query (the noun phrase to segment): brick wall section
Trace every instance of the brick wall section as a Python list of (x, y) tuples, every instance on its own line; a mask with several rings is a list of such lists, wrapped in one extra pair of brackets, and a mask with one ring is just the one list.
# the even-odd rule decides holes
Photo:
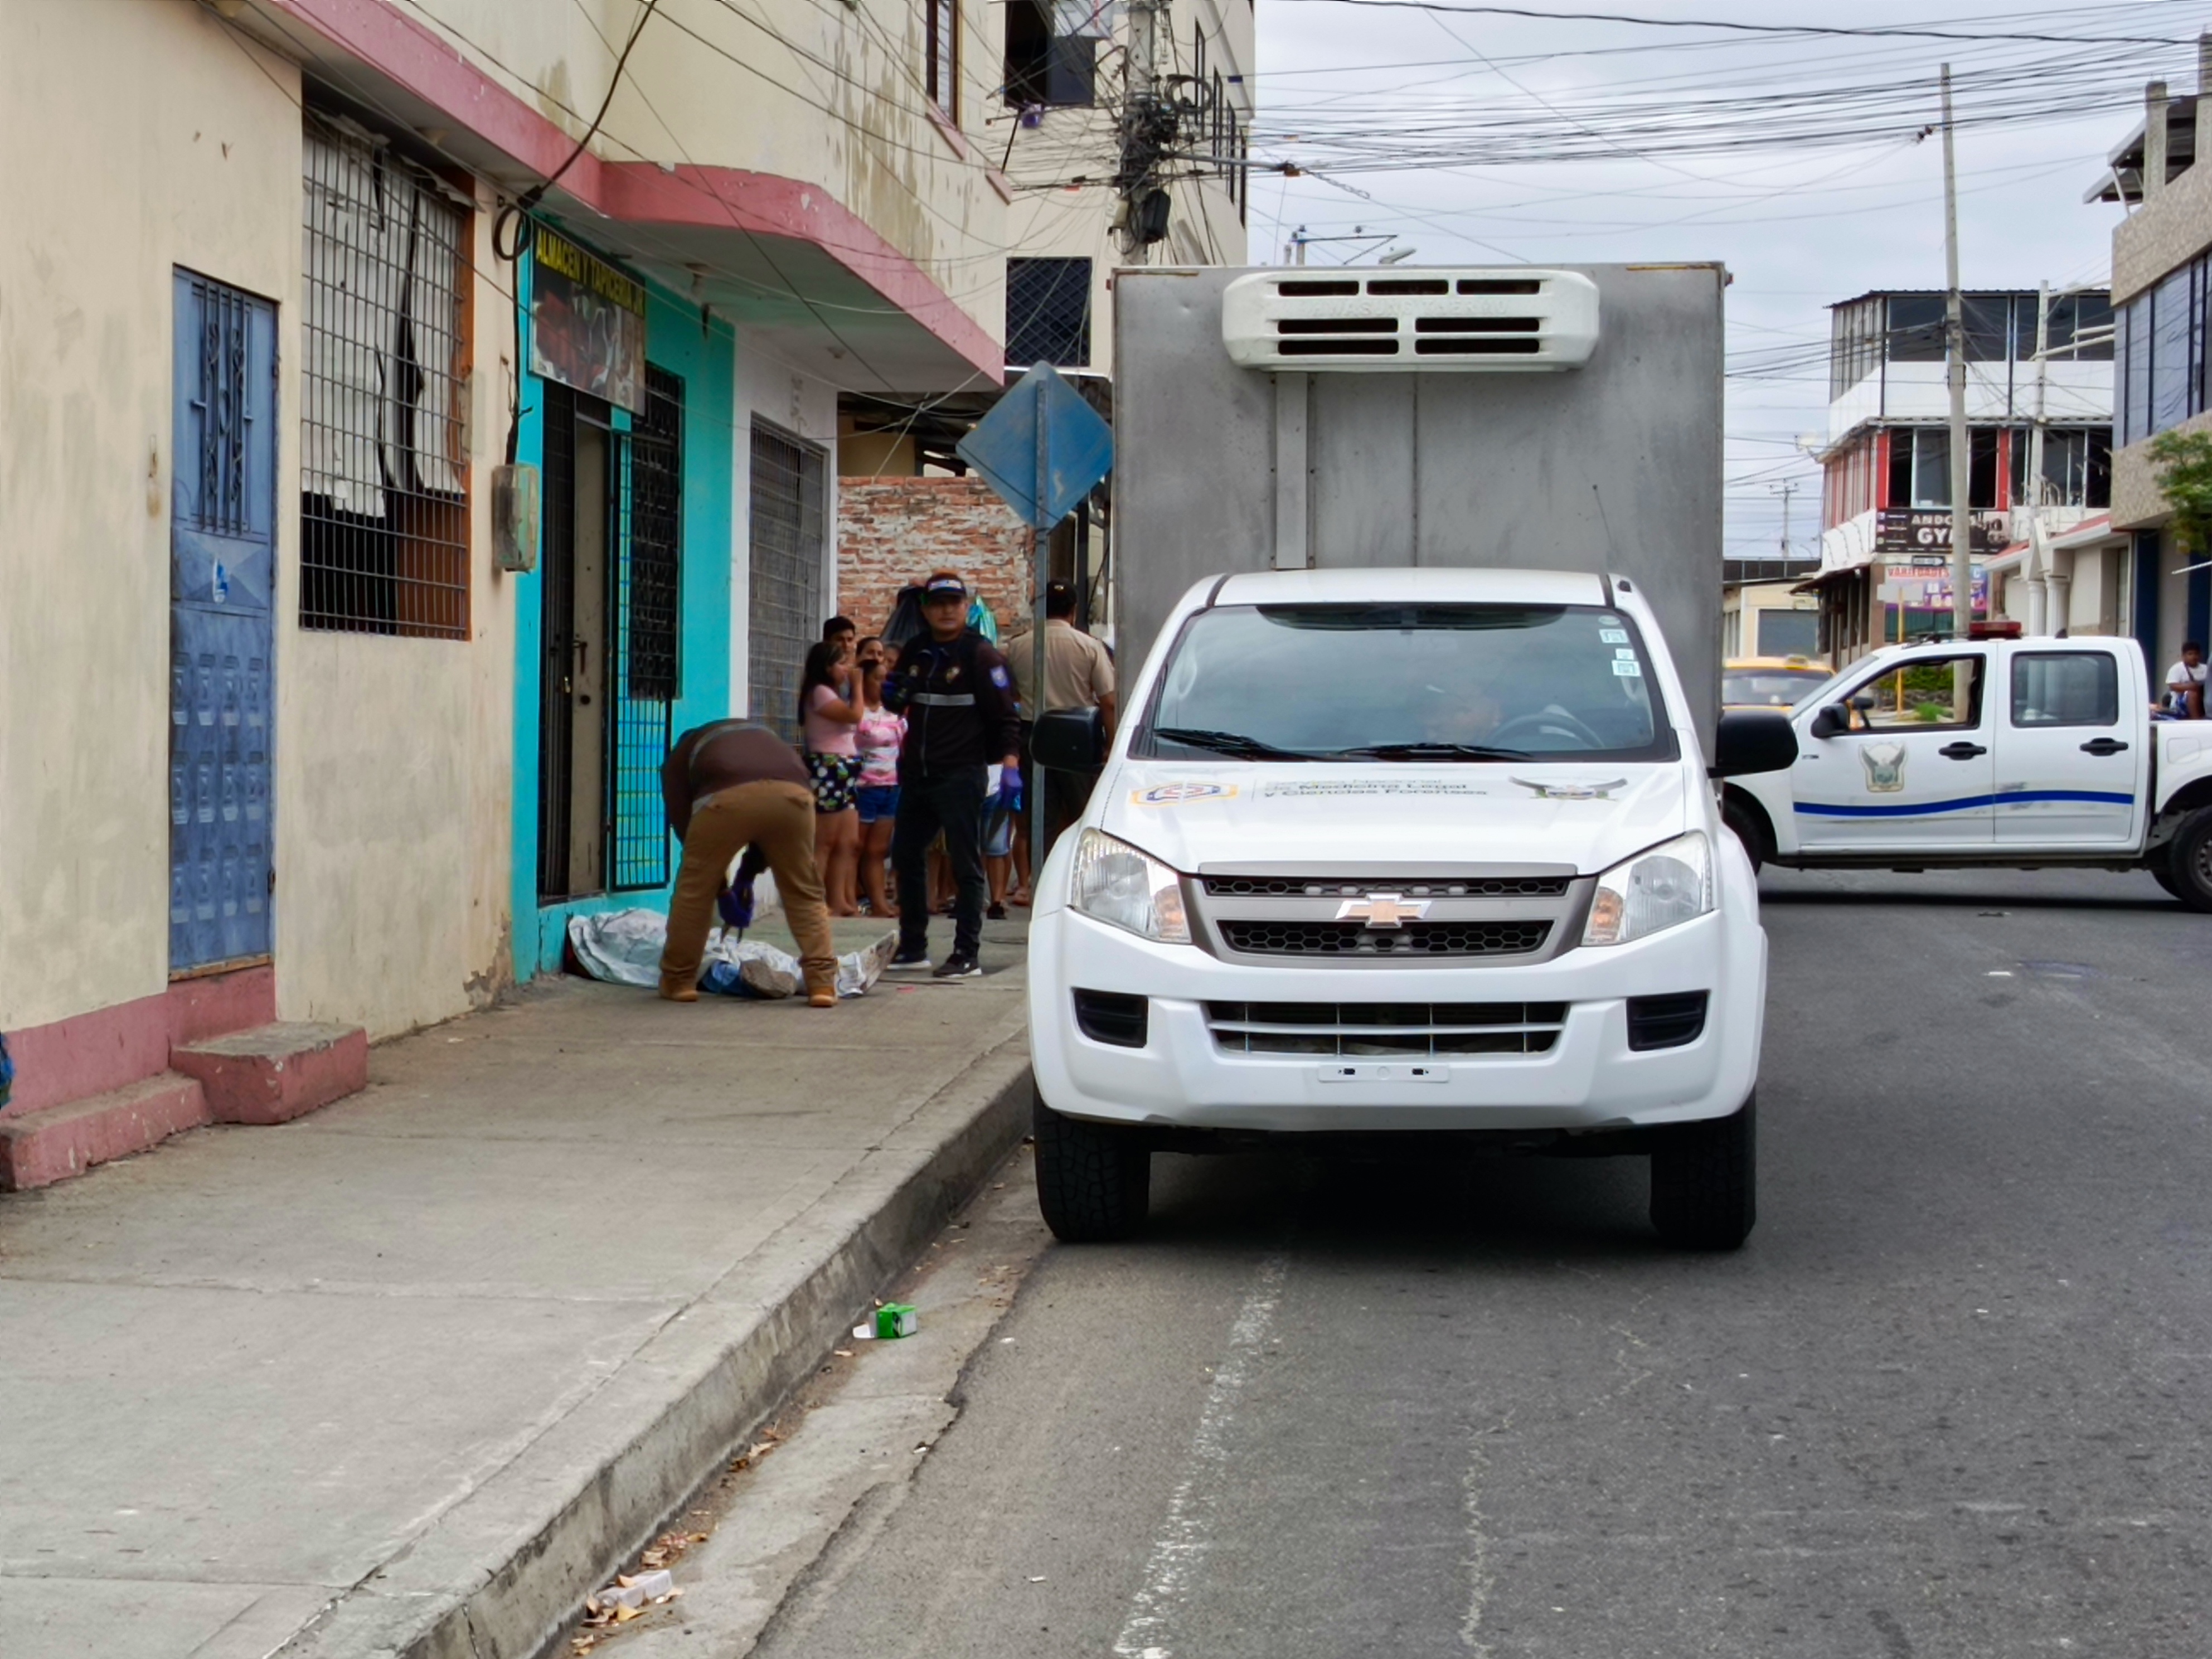
[(1006, 638), (1017, 632), (1030, 602), (1027, 572), (1032, 550), (1029, 532), (985, 482), (976, 477), (924, 477), (889, 478), (841, 477), (837, 495), (837, 554), (839, 611), (854, 619), (863, 635), (879, 632), (888, 621), (900, 588), (940, 568), (956, 570), (988, 602)]

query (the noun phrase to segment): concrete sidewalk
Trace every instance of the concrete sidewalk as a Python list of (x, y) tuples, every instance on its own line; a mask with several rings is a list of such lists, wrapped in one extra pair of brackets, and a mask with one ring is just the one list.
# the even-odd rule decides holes
[(564, 979), (526, 989), (501, 1008), (374, 1050), (367, 1092), (289, 1126), (201, 1130), (64, 1185), (0, 1200), (0, 1649), (14, 1659), (135, 1656), (530, 1655), (813, 1364), (1027, 1125), (1018, 926), (993, 924), (983, 980), (878, 988), (833, 1011), (712, 998), (676, 1006), (645, 993)]

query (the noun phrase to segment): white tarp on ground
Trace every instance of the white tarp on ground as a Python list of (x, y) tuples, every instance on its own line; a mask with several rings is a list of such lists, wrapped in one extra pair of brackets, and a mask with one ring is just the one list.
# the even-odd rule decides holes
[[(639, 908), (599, 914), (572, 915), (568, 921), (568, 937), (576, 958), (590, 976), (604, 981), (658, 988), (659, 963), (665, 943), (666, 917), (661, 912)], [(717, 927), (711, 930), (704, 959), (709, 969), (718, 961), (739, 968), (749, 961), (764, 963), (793, 985), (804, 983), (798, 958), (764, 940), (742, 940), (733, 930)], [(874, 949), (847, 953), (838, 958), (836, 988), (841, 998), (862, 995), (878, 980), (884, 966), (884, 951)], [(750, 994), (759, 994), (760, 980), (756, 975)]]

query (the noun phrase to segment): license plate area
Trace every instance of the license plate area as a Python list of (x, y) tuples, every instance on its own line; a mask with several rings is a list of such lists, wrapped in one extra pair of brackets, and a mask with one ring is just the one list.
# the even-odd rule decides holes
[(1322, 1084), (1445, 1084), (1450, 1079), (1451, 1068), (1446, 1065), (1421, 1061), (1349, 1062), (1327, 1064), (1316, 1068), (1316, 1080)]

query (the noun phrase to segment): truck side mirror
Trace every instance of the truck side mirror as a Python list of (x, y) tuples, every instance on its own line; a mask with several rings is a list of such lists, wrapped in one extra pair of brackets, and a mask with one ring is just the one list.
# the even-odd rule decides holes
[(1816, 739), (1823, 739), (1847, 732), (1850, 729), (1850, 717), (1844, 704), (1834, 703), (1821, 707), (1816, 713), (1809, 727), (1809, 735)]
[(1723, 714), (1717, 725), (1714, 761), (1709, 768), (1709, 775), (1717, 778), (1784, 770), (1794, 765), (1800, 753), (1796, 732), (1784, 714), (1759, 710), (1741, 710)]
[(1048, 769), (1071, 772), (1089, 772), (1103, 763), (1106, 752), (1103, 717), (1099, 708), (1089, 708), (1047, 712), (1036, 721), (1032, 736), (1032, 760), (1036, 765)]
[(1871, 714), (1876, 705), (1876, 700), (1873, 693), (1869, 691), (1862, 691), (1853, 695), (1849, 701), (1849, 707), (1864, 714)]

